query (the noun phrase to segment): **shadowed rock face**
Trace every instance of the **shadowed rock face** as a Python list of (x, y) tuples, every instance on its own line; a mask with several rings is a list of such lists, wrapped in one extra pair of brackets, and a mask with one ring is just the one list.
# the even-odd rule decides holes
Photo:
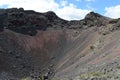
[[(18, 77), (23, 77), (32, 75), (34, 73), (41, 73), (44, 68), (46, 72), (47, 71), (46, 68), (51, 65), (53, 65), (53, 63), (51, 61), (52, 59), (58, 60), (58, 58), (56, 59), (56, 57), (58, 54), (60, 58), (60, 55), (63, 51), (66, 44), (66, 41), (65, 36), (64, 36), (62, 31), (45, 31), (47, 32), (41, 31), (39, 32), (34, 36), (25, 35), (13, 32), (9, 30), (4, 30), (4, 32), (1, 32), (0, 37), (1, 35), (1, 42), (0, 40), (1, 50), (1, 64), (3, 65), (0, 65), (1, 69), (11, 73), (15, 76)], [(65, 46), (62, 46), (63, 45)], [(60, 46), (62, 47), (59, 47)]]
[[(100, 71), (107, 68), (106, 65), (111, 65), (108, 69), (115, 64), (111, 64), (114, 63), (119, 64), (119, 44), (119, 38), (120, 40), (119, 33), (120, 33), (119, 28), (119, 19), (112, 19), (108, 18), (96, 13), (92, 12), (87, 15), (86, 15), (85, 19), (77, 21), (67, 21), (60, 18), (53, 12), (51, 11), (44, 13), (40, 13), (29, 10), (25, 10), (21, 8), (20, 9), (14, 8), (11, 9), (1, 9), (0, 12), (0, 79), (3, 80), (8, 80), (13, 79), (18, 80), (30, 78), (30, 80), (33, 79), (37, 80), (38, 79), (42, 77), (51, 79), (53, 76), (59, 79), (67, 78), (70, 79), (74, 78), (77, 75), (85, 73), (85, 72)], [(90, 71), (86, 70), (90, 69)]]

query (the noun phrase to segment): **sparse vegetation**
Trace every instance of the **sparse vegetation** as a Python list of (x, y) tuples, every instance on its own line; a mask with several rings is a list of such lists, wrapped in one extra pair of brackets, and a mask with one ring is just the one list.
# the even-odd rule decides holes
[(102, 77), (104, 74), (100, 72), (92, 72), (90, 73), (81, 74), (80, 76), (80, 79), (87, 79), (93, 77)]
[(50, 80), (58, 80), (58, 79), (54, 77)]
[(31, 80), (31, 78), (29, 77), (27, 78), (20, 79), (23, 80)]
[(44, 77), (42, 76), (40, 76), (38, 80), (44, 80)]
[(119, 69), (120, 69), (120, 65), (116, 65), (116, 68)]
[(113, 75), (111, 74), (104, 74), (100, 72), (91, 72), (93, 73), (88, 73), (80, 75), (80, 80), (83, 79), (81, 80), (85, 79), (98, 78), (99, 79), (106, 78), (106, 79), (110, 78), (114, 76), (114, 73)]
[(90, 72), (91, 76), (100, 77), (104, 74), (100, 72), (92, 72), (91, 74)]

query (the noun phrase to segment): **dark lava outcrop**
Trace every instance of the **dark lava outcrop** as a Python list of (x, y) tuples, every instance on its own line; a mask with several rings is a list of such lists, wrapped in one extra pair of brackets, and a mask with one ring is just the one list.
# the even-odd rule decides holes
[[(53, 12), (51, 11), (45, 13), (41, 13), (30, 10), (25, 10), (22, 8), (16, 9), (18, 8), (13, 8), (9, 9), (0, 9), (0, 80), (38, 80), (53, 79), (51, 78), (58, 79), (64, 79), (93, 80), (100, 80), (104, 79), (105, 80), (110, 79), (106, 78), (108, 72), (114, 72), (113, 68), (114, 69), (116, 73), (118, 69), (119, 69), (119, 61), (120, 49), (119, 45), (120, 45), (119, 41), (120, 39), (119, 35), (120, 31), (119, 30), (120, 20), (118, 19), (114, 19), (108, 18), (96, 13), (92, 12), (86, 15), (85, 19), (77, 21), (73, 20), (74, 21), (67, 21), (60, 18)], [(103, 73), (105, 73), (106, 76), (103, 77)], [(111, 71), (107, 72), (110, 68)], [(98, 77), (102, 76), (102, 77), (98, 79)], [(117, 69), (115, 68), (116, 66), (117, 65)], [(94, 72), (98, 72), (99, 73), (94, 73)], [(110, 77), (113, 78), (114, 76)]]

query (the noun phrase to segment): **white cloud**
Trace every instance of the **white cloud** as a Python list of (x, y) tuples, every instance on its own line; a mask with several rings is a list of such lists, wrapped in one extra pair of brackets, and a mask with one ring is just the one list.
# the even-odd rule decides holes
[(117, 6), (107, 7), (105, 9), (106, 12), (105, 15), (106, 16), (113, 18), (120, 18), (120, 5), (115, 5)]
[(68, 3), (67, 0), (62, 0), (60, 3), (62, 7), (67, 6)]
[(85, 9), (87, 10), (77, 8), (74, 4), (68, 3), (67, 0), (62, 0), (60, 3), (60, 4), (56, 2), (54, 1), (56, 0), (0, 0), (0, 6), (4, 5), (8, 5), (9, 8), (15, 7), (20, 8), (18, 7), (22, 7), (26, 10), (34, 10), (40, 12), (52, 11), (56, 12), (58, 16), (64, 19), (69, 20), (74, 20), (72, 19), (76, 20), (79, 20), (83, 18), (86, 14), (90, 12), (90, 10)]
[(90, 12), (90, 10), (84, 10), (76, 8), (77, 7), (73, 4), (69, 4), (69, 6), (66, 6), (62, 8), (57, 10), (56, 13), (60, 16), (62, 17), (60, 18), (66, 18), (64, 19), (70, 20), (74, 19), (75, 20), (83, 19), (86, 14)]
[(14, 7), (19, 7), (17, 8), (21, 7), (25, 7), (23, 8), (29, 10), (27, 9), (31, 10), (30, 9), (37, 11), (45, 12), (49, 10), (53, 10), (54, 11), (58, 9), (59, 5), (58, 4), (53, 1), (55, 0), (35, 0), (37, 1), (31, 0), (3, 0), (5, 1), (1, 0), (0, 1), (1, 2), (3, 3), (0, 3), (0, 5), (5, 4), (7, 4), (9, 8)]

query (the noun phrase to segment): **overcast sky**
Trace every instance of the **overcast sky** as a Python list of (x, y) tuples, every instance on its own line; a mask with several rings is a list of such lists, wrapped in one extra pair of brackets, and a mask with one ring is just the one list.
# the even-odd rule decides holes
[(79, 20), (84, 18), (86, 14), (87, 14), (91, 11), (93, 11), (106, 16), (108, 17), (115, 18), (119, 18), (120, 16), (120, 0), (0, 0), (0, 8), (7, 8), (18, 7), (16, 8), (22, 7), (26, 10), (34, 10), (38, 12), (42, 12), (53, 11), (60, 17), (67, 20)]

